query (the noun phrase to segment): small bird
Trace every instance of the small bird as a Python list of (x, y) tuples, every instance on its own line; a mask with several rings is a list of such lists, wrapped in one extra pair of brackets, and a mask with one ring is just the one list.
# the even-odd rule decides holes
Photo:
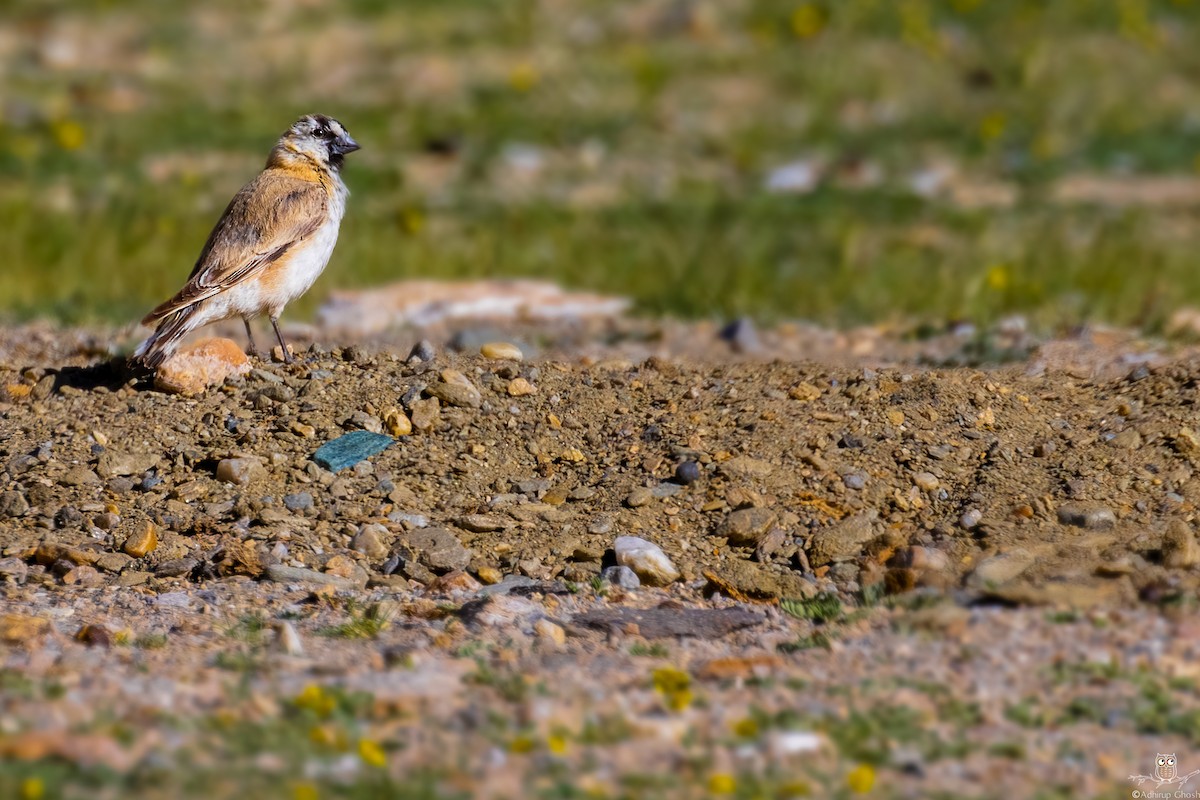
[(319, 113), (303, 116), (286, 131), (271, 150), (265, 169), (236, 194), (209, 236), (185, 286), (176, 295), (153, 310), (142, 321), (142, 325), (157, 325), (155, 332), (137, 348), (131, 360), (153, 370), (162, 364), (178, 347), (184, 336), (206, 324), (239, 316), (245, 323), (250, 354), (257, 354), (249, 320), (266, 313), (269, 318), (286, 362), (293, 360), (277, 324), (285, 305), (303, 295), (325, 268), (335, 246), (348, 194), (340, 175), (345, 155), (361, 148), (339, 121)]

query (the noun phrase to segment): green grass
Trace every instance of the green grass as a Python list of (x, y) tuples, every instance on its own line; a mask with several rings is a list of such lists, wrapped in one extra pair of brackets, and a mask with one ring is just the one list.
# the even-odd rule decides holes
[[(1056, 182), (1073, 175), (1195, 175), (1200, 154), (1199, 5), (1193, 0), (1131, 0), (1119, 3), (829, 0), (735, 0), (672, 15), (655, 6), (597, 0), (423, 3), (370, 0), (279, 9), (229, 0), (204, 4), (204, 14), (149, 0), (17, 0), (7, 12), (21, 43), (0, 61), (0, 319), (48, 315), (67, 322), (130, 322), (179, 287), (228, 197), (257, 170), (274, 138), (299, 114), (317, 108), (340, 117), (364, 146), (345, 169), (353, 197), (330, 272), (288, 317), (303, 320), (331, 287), (371, 285), (408, 277), (539, 276), (582, 288), (632, 295), (642, 311), (703, 317), (749, 314), (766, 319), (811, 318), (825, 323), (987, 321), (1018, 311), (1046, 330), (1094, 319), (1158, 329), (1174, 309), (1200, 298), (1200, 228), (1189, 205), (1106, 207), (1054, 200)], [(763, 182), (773, 168), (800, 159), (877, 168), (879, 184), (851, 189), (832, 175), (810, 195), (771, 195)], [(966, 188), (1001, 184), (1014, 194), (1012, 205), (972, 207), (947, 196), (922, 199), (907, 188), (912, 175), (940, 162), (954, 164)], [(523, 180), (508, 164), (513, 145), (533, 146), (544, 162), (540, 172)]]

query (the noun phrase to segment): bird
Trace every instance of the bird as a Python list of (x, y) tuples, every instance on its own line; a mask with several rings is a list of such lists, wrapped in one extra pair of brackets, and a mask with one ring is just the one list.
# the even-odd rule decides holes
[(264, 169), (234, 196), (209, 236), (183, 289), (146, 315), (141, 324), (156, 327), (153, 333), (135, 349), (131, 361), (153, 371), (164, 363), (190, 332), (214, 322), (240, 316), (246, 327), (249, 354), (257, 355), (250, 319), (266, 314), (269, 318), (287, 364), (293, 360), (277, 322), (288, 303), (303, 295), (326, 267), (336, 243), (349, 192), (340, 175), (346, 155), (361, 148), (339, 121), (323, 114), (307, 114), (292, 124), (271, 149)]

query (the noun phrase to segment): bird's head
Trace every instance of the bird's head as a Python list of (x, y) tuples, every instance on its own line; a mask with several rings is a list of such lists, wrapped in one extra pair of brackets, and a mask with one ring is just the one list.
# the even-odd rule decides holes
[(345, 155), (359, 149), (360, 145), (350, 136), (342, 124), (337, 120), (322, 114), (311, 114), (300, 118), (284, 133), (276, 146), (276, 150), (294, 153), (309, 157), (336, 170), (340, 170)]

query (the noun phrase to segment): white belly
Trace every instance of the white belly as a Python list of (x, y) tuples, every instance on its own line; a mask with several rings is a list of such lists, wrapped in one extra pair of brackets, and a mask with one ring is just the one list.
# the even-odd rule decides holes
[(214, 297), (215, 305), (222, 307), (213, 315), (214, 319), (236, 316), (251, 317), (266, 315), (276, 319), (286, 306), (308, 291), (327, 265), (336, 244), (348, 192), (340, 178), (336, 178), (335, 190), (331, 198), (328, 220), (312, 236), (292, 248), (277, 269), (264, 271), (262, 275), (243, 281)]

